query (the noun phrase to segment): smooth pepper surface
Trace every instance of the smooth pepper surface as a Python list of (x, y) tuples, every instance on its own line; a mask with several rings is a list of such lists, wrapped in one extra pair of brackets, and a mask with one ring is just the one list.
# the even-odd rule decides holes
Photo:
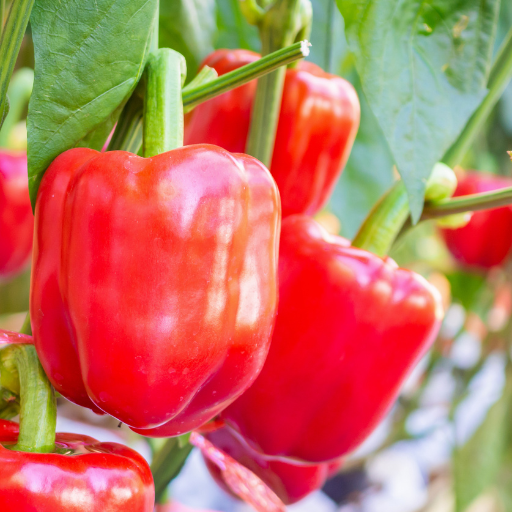
[[(282, 461), (269, 459), (253, 450), (227, 428), (223, 428), (205, 435), (207, 439), (218, 448), (254, 473), (281, 499), (284, 504), (289, 505), (299, 501), (311, 493), (321, 488), (329, 476), (335, 474), (342, 464), (341, 459), (333, 462), (311, 465), (300, 465)], [(204, 458), (208, 470), (220, 487), (230, 494), (231, 492), (224, 480), (220, 469), (208, 459)]]
[[(465, 266), (486, 269), (501, 265), (507, 260), (512, 248), (512, 207), (507, 206), (494, 209), (474, 212), (467, 226), (455, 229), (443, 229), (442, 232), (448, 248), (456, 260)], [(512, 180), (505, 177), (471, 170), (458, 180), (458, 185), (454, 196), (462, 196), (493, 191), (503, 188), (512, 186)]]
[[(287, 69), (273, 155), (270, 170), (277, 183), (281, 196), (283, 217), (295, 213), (315, 214), (325, 205), (347, 161), (359, 126), (360, 108), (358, 97), (352, 85), (340, 77), (326, 73), (313, 63), (303, 61), (295, 68)], [(251, 110), (257, 83), (254, 81), (203, 103), (186, 116), (185, 131), (185, 144), (206, 143), (216, 144), (232, 152), (244, 152), (250, 124)], [(221, 75), (259, 59), (259, 54), (246, 50), (223, 50), (216, 51), (206, 58), (203, 64), (213, 68)]]
[(101, 443), (88, 436), (64, 433), (56, 433), (56, 450), (51, 453), (30, 453), (15, 451), (8, 448), (16, 443), (18, 435), (18, 424), (0, 419), (0, 511), (33, 512), (152, 512), (154, 505), (154, 487), (150, 468), (141, 455), (129, 448), (117, 443)]
[(32, 250), (34, 220), (28, 191), (27, 160), (26, 153), (1, 150), (0, 156), (0, 277), (9, 277), (23, 270), (29, 262)]
[(31, 318), (36, 349), (45, 370), (56, 389), (73, 402), (108, 413), (129, 426), (143, 430), (145, 435), (173, 436), (192, 430), (215, 416), (253, 382), (267, 356), (276, 308), (277, 245), (280, 219), (279, 193), (267, 169), (253, 157), (232, 154), (208, 144), (181, 148), (147, 159), (122, 151), (101, 153), (83, 148), (66, 151), (53, 162), (43, 178), (36, 204), (36, 230), (31, 291)]
[(268, 456), (288, 457), (315, 463), (332, 460), (353, 450), (367, 437), (391, 407), (406, 376), (434, 341), (443, 314), (439, 293), (426, 280), (413, 272), (399, 268), (391, 258), (381, 258), (367, 251), (351, 247), (348, 241), (340, 237), (328, 235), (313, 219), (298, 215), (283, 219), (280, 246), (279, 269), (279, 308), (270, 351), (262, 372), (253, 385), (221, 414), (221, 418), (257, 451)]

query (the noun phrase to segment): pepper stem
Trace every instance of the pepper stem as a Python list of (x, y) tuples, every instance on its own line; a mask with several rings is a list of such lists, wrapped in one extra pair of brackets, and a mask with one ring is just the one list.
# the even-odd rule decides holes
[(0, 128), (8, 111), (7, 91), (12, 74), (30, 16), (34, 2), (34, 0), (17, 0), (12, 3), (7, 19), (3, 28), (0, 42)]
[[(188, 112), (198, 105), (212, 98), (262, 76), (286, 65), (308, 56), (310, 44), (306, 41), (301, 41), (266, 56), (256, 61), (216, 78), (216, 72), (210, 68), (204, 68), (187, 86), (182, 89), (182, 97), (184, 112)], [(143, 102), (139, 98), (145, 86), (142, 82), (124, 108), (118, 123), (108, 150), (123, 150), (138, 153), (142, 139)]]
[[(259, 79), (252, 110), (250, 130), (246, 148), (247, 153), (257, 158), (268, 167), (271, 161), (273, 152), (286, 70), (286, 68), (282, 67)], [(264, 56), (289, 45), (293, 43), (298, 35), (311, 21), (312, 10), (303, 8), (306, 4), (310, 4), (309, 0), (302, 0), (302, 8), (300, 0), (276, 0), (262, 15), (249, 18), (249, 22), (256, 20), (259, 30), (262, 43), (262, 55)], [(309, 20), (305, 19), (304, 12), (309, 12)]]
[[(377, 203), (363, 223), (352, 243), (353, 247), (364, 249), (377, 255), (383, 257), (388, 254), (393, 243), (407, 220), (409, 216), (409, 206), (406, 189), (402, 181), (398, 181)], [(438, 201), (450, 197), (454, 192), (457, 185), (456, 177), (452, 169), (443, 164), (438, 163), (434, 168), (426, 186), (425, 201)]]
[(223, 75), (208, 82), (191, 88), (192, 82), (183, 90), (183, 103), (186, 110), (190, 110), (199, 104), (218, 95), (242, 85), (254, 79), (268, 74), (289, 64), (305, 57), (309, 55), (310, 42), (304, 40), (273, 52), (252, 63), (246, 65)]
[(1, 387), (11, 393), (20, 397), (20, 423), (18, 441), (12, 450), (27, 452), (49, 453), (53, 451), (55, 446), (56, 412), (56, 401), (54, 391), (38, 359), (34, 345), (13, 344), (1, 349), (0, 354), (0, 378)]
[(182, 146), (184, 129), (182, 94), (181, 90), (186, 76), (186, 65), (184, 57), (179, 53), (167, 48), (163, 48), (150, 55), (146, 70), (146, 91), (144, 105), (143, 138), (143, 152), (145, 157), (151, 157)]

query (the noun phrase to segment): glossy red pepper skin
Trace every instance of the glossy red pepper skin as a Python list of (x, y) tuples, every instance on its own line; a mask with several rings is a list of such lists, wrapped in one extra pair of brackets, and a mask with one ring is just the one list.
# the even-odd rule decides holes
[(252, 157), (231, 154), (217, 146), (197, 145), (178, 149), (147, 159), (121, 151), (102, 153), (86, 149), (73, 149), (56, 158), (44, 176), (36, 203), (36, 231), (31, 292), (31, 315), (35, 344), (42, 364), (56, 389), (73, 402), (103, 410), (133, 428), (144, 429), (144, 435), (179, 435), (203, 424), (221, 411), (254, 381), (267, 355), (276, 309), (277, 246), (280, 218), (278, 191), (267, 169)]
[(13, 451), (5, 447), (16, 443), (18, 435), (18, 425), (10, 421), (0, 420), (0, 510), (22, 512), (152, 512), (154, 505), (154, 487), (150, 468), (141, 455), (129, 448), (117, 443), (101, 443), (90, 437), (76, 434), (58, 433), (56, 437), (56, 453), (30, 453)]
[(443, 314), (439, 293), (425, 280), (411, 271), (399, 269), (394, 261), (388, 258), (383, 259), (364, 250), (351, 247), (347, 240), (327, 234), (313, 219), (303, 216), (292, 216), (283, 220), (279, 256), (279, 308), (271, 348), (263, 369), (255, 383), (246, 392), (221, 414), (227, 425), (242, 435), (256, 451), (271, 456), (288, 457), (314, 463), (329, 461), (346, 454), (358, 446), (371, 432), (391, 407), (406, 376), (434, 341)]
[[(508, 206), (494, 209), (474, 212), (467, 226), (455, 229), (443, 229), (442, 232), (448, 248), (456, 260), (464, 266), (486, 269), (501, 265), (507, 260), (512, 248), (512, 207)], [(454, 197), (487, 192), (512, 186), (512, 179), (481, 172), (471, 171), (458, 180), (458, 184)]]
[[(314, 465), (299, 465), (277, 460), (271, 460), (254, 451), (240, 439), (234, 436), (228, 429), (224, 428), (205, 435), (205, 437), (218, 448), (254, 473), (280, 498), (285, 505), (296, 503), (311, 493), (321, 488), (329, 476), (333, 475), (341, 466), (342, 460)], [(222, 489), (231, 494), (229, 487), (225, 483), (219, 468), (208, 459), (204, 458), (207, 467), (211, 475)]]
[(0, 278), (8, 278), (23, 270), (27, 265), (31, 257), (34, 224), (34, 220), (28, 190), (27, 161), (26, 152), (13, 152), (2, 150), (0, 156)]
[[(273, 156), (270, 169), (281, 194), (283, 217), (296, 213), (315, 214), (325, 205), (348, 159), (359, 126), (360, 108), (358, 97), (352, 85), (340, 77), (326, 73), (319, 67), (309, 62), (301, 62), (295, 69), (287, 69)], [(185, 144), (212, 143), (235, 152), (244, 152), (250, 124), (251, 110), (256, 88), (256, 80), (197, 106), (187, 117), (185, 131)], [(203, 64), (212, 67), (221, 75), (258, 59), (259, 55), (246, 50), (218, 50), (207, 57)]]

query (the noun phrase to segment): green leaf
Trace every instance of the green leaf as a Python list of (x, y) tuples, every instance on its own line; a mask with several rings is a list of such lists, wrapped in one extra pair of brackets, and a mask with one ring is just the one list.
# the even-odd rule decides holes
[[(125, 103), (131, 94), (142, 74), (146, 60), (157, 12), (157, 0), (108, 0), (55, 2), (50, 0), (36, 0), (32, 13), (31, 22), (35, 52), (35, 78), (27, 122), (28, 132), (28, 168), (31, 199), (34, 204), (39, 184), (45, 171), (55, 157), (64, 151), (75, 146), (92, 132), (109, 121), (112, 127), (112, 113)], [(100, 145), (96, 137), (95, 147)]]
[(368, 101), (385, 135), (408, 191), (411, 211), (414, 220), (418, 219), (422, 211), (425, 183), (434, 165), (452, 144), (485, 95), (500, 0), (337, 0), (338, 7), (344, 17), (348, 44), (355, 56), (357, 69)]
[(182, 54), (186, 60), (189, 80), (194, 77), (202, 60), (214, 50), (213, 41), (216, 29), (216, 7), (215, 0), (160, 0), (159, 46), (170, 48)]
[(240, 9), (239, 4), (240, 0), (216, 0), (217, 10), (217, 24), (218, 30), (215, 40), (215, 48), (230, 48), (234, 49), (239, 48), (260, 51), (261, 45), (256, 27), (249, 24), (245, 19)]
[(498, 401), (491, 407), (482, 423), (468, 442), (464, 445), (455, 449), (453, 459), (453, 473), (456, 505), (455, 512), (464, 512), (472, 502), (495, 483), (503, 463), (509, 428), (509, 405), (512, 398), (512, 376), (508, 370), (506, 385), (502, 394)]
[(357, 90), (361, 106), (361, 120), (359, 130), (348, 162), (330, 200), (328, 207), (341, 221), (342, 235), (348, 238), (352, 239), (375, 203), (391, 186), (393, 182), (393, 160), (381, 130), (361, 90), (359, 81), (355, 73), (350, 78)]

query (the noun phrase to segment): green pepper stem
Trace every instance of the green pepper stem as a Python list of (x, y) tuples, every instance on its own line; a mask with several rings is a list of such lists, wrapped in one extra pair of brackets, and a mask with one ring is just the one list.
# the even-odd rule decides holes
[[(247, 153), (257, 158), (268, 167), (271, 161), (273, 152), (286, 70), (286, 68), (282, 67), (259, 79), (255, 98), (252, 109), (251, 122), (246, 149)], [(265, 13), (258, 24), (262, 45), (262, 55), (266, 55), (292, 44), (299, 33), (304, 27), (305, 23), (300, 0), (277, 0)]]
[(182, 94), (181, 90), (186, 76), (186, 65), (184, 57), (179, 53), (167, 48), (163, 48), (149, 56), (146, 71), (146, 91), (144, 105), (143, 136), (143, 152), (145, 157), (151, 157), (182, 146), (184, 129)]
[(234, 70), (206, 83), (200, 85), (196, 87), (190, 88), (191, 83), (183, 91), (183, 102), (184, 106), (188, 111), (203, 102), (255, 79), (272, 72), (279, 68), (284, 69), (284, 66), (303, 58), (309, 55), (310, 42), (306, 41), (302, 41), (278, 50), (254, 62)]
[(443, 217), (455, 214), (496, 208), (506, 206), (512, 204), (512, 186), (489, 192), (463, 196), (443, 201), (430, 205), (426, 205), (422, 215), (421, 220), (425, 220)]
[(178, 475), (193, 447), (190, 443), (180, 443), (180, 438), (176, 437), (167, 439), (160, 449), (156, 452), (151, 465), (151, 470), (153, 475), (155, 487), (155, 499), (156, 503), (161, 503), (165, 502), (166, 489), (171, 481)]
[(377, 255), (383, 257), (387, 255), (397, 235), (409, 216), (409, 205), (406, 190), (402, 181), (398, 181), (379, 201), (374, 207), (362, 225), (352, 242), (352, 246), (364, 249)]
[[(396, 238), (401, 231), (409, 216), (409, 206), (407, 192), (401, 179), (379, 200), (363, 223), (352, 243), (353, 247), (364, 249), (377, 255), (383, 257), (388, 254)], [(457, 185), (457, 179), (452, 169), (443, 164), (437, 163), (426, 185), (425, 197), (426, 201), (442, 200), (453, 195)]]
[(45, 453), (53, 452), (55, 445), (56, 413), (56, 401), (54, 391), (38, 359), (34, 345), (13, 345), (7, 346), (0, 351), (0, 371), (2, 388), (10, 392), (20, 396), (20, 421), (18, 442), (12, 449), (17, 451)]
[(0, 131), (0, 147), (7, 147), (8, 143), (9, 135), (12, 129), (21, 119), (23, 111), (28, 103), (32, 92), (34, 79), (34, 73), (32, 69), (28, 68), (21, 68), (13, 74), (8, 88), (8, 92), (10, 107), (7, 115)]
[[(188, 112), (201, 103), (273, 71), (278, 68), (305, 57), (309, 54), (309, 48), (310, 44), (306, 41), (301, 41), (266, 56), (256, 61), (217, 78), (213, 78), (214, 70), (204, 68), (187, 86), (182, 89), (182, 96), (184, 112)], [(142, 101), (138, 99), (143, 83), (132, 96), (124, 108), (118, 123), (108, 150), (123, 150), (138, 153), (142, 139), (142, 128), (143, 108)]]
[(12, 3), (6, 22), (3, 29), (0, 42), (0, 127), (8, 110), (7, 91), (12, 74), (30, 16), (34, 2), (34, 0), (17, 0)]
[(500, 49), (490, 74), (487, 87), (489, 91), (487, 95), (470, 119), (456, 141), (443, 157), (442, 161), (451, 167), (461, 164), (463, 158), (480, 132), (491, 112), (501, 97), (505, 89), (512, 78), (512, 27), (508, 33)]

